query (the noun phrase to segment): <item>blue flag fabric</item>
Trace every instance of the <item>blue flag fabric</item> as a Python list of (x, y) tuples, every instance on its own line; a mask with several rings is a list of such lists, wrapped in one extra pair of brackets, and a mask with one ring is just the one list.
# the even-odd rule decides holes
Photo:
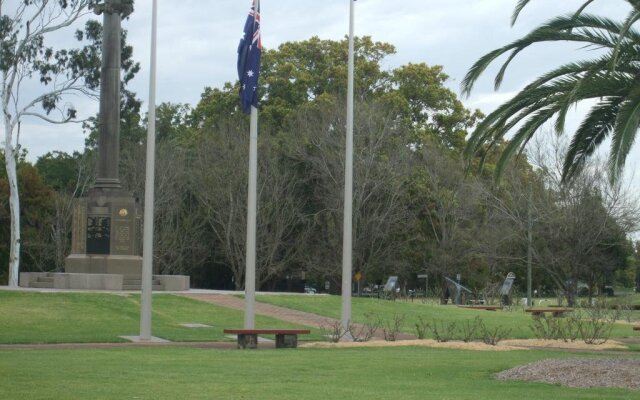
[(256, 7), (256, 0), (253, 0), (251, 9), (245, 24), (244, 31), (238, 47), (238, 60), (237, 64), (240, 87), (240, 99), (244, 113), (250, 113), (252, 106), (258, 107), (258, 80), (260, 69), (261, 49), (260, 26), (260, 17), (259, 2)]

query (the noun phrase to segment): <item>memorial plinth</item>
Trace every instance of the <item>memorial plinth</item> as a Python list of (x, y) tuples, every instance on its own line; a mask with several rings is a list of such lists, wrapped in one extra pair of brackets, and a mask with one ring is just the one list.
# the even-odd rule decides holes
[(133, 197), (124, 192), (118, 191), (93, 189), (88, 197), (79, 200), (73, 213), (72, 238), (72, 246), (71, 253), (65, 262), (65, 272), (72, 273), (120, 274), (127, 275), (140, 275), (142, 270), (142, 261), (139, 243), (140, 225), (140, 214), (138, 204)]

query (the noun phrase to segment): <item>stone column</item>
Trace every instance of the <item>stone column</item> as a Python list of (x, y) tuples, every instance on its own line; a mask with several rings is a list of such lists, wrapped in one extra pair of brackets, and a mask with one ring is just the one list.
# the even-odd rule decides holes
[(102, 56), (100, 91), (99, 131), (96, 179), (94, 187), (98, 189), (120, 189), (121, 185), (119, 179), (119, 143), (120, 121), (120, 77), (121, 55), (121, 18), (130, 14), (133, 6), (131, 0), (105, 0), (104, 4), (96, 5), (94, 11), (98, 14), (103, 14), (103, 33)]

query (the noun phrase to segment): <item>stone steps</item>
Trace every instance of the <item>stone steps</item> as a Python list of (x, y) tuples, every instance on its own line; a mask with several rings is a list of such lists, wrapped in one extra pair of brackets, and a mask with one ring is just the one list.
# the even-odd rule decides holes
[(36, 282), (31, 282), (30, 287), (35, 288), (53, 288), (54, 286), (54, 285), (53, 281), (49, 282), (35, 281)]
[(47, 276), (39, 276), (36, 281), (31, 282), (29, 286), (33, 288), (54, 288), (54, 277), (49, 274), (45, 275)]

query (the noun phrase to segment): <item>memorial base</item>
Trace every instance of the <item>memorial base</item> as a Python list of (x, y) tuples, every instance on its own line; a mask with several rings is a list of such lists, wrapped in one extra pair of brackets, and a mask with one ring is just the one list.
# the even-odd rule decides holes
[(70, 254), (65, 261), (65, 272), (70, 273), (97, 274), (110, 274), (133, 275), (141, 276), (142, 270), (142, 257), (131, 255), (100, 255)]
[[(112, 291), (141, 290), (141, 275), (106, 274), (92, 273), (54, 273), (32, 272), (20, 273), (20, 287), (46, 289), (81, 290), (108, 290)], [(153, 275), (152, 280), (152, 291), (186, 291), (190, 289), (190, 280), (189, 276), (179, 275)]]

